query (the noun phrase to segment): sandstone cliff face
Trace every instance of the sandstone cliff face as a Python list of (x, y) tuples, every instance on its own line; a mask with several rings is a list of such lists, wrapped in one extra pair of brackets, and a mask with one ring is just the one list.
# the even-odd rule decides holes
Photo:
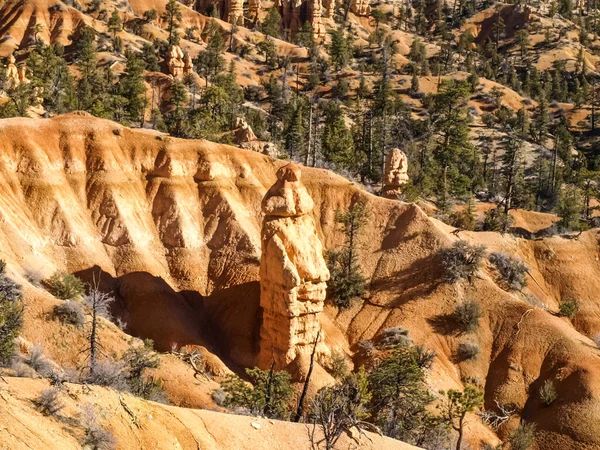
[[(274, 360), (277, 369), (284, 368), (298, 358), (305, 360), (317, 342), (317, 357), (329, 354), (324, 342), (324, 333), (321, 329), (320, 316), (326, 295), (326, 282), (329, 278), (329, 273), (323, 257), (323, 247), (317, 235), (314, 220), (309, 214), (313, 208), (313, 201), (300, 180), (301, 172), (298, 166), (290, 164), (279, 169), (277, 181), (266, 194), (262, 202), (262, 210), (265, 215), (261, 234), (262, 250), (260, 273), (261, 292), (260, 301), (263, 314), (260, 335), (259, 367), (268, 368)], [(306, 362), (300, 361), (301, 366)]]
[[(56, 269), (79, 272), (97, 265), (117, 279), (117, 289), (125, 305), (143, 316), (130, 320), (140, 334), (162, 326), (167, 313), (173, 322), (155, 338), (186, 345), (185, 339), (202, 339), (224, 359), (245, 367), (254, 365), (259, 352), (262, 198), (277, 179), (276, 171), (287, 163), (253, 152), (200, 140), (190, 141), (175, 139), (147, 130), (130, 130), (106, 120), (76, 115), (46, 119), (8, 119), (0, 121), (0, 253), (27, 288), (25, 339), (44, 345), (58, 362), (71, 361), (82, 346), (46, 317), (56, 300), (40, 309), (38, 298), (50, 295), (28, 284), (24, 276), (38, 268), (46, 277)], [(367, 194), (349, 181), (326, 170), (302, 168), (302, 181), (315, 207), (307, 215), (303, 196), (284, 195), (268, 210), (278, 215), (275, 220), (312, 218), (317, 235), (326, 250), (341, 245), (344, 238), (336, 231), (335, 212), (363, 198), (370, 211), (361, 241), (360, 260), (362, 272), (371, 279), (371, 297), (340, 313), (327, 305), (321, 316), (327, 348), (350, 352), (359, 340), (371, 338), (387, 327), (403, 326), (415, 342), (437, 351), (429, 382), (437, 389), (462, 388), (465, 377), (478, 377), (488, 408), (495, 408), (495, 400), (516, 406), (525, 419), (536, 424), (537, 448), (595, 449), (599, 447), (600, 365), (595, 344), (588, 338), (600, 332), (597, 293), (600, 288), (599, 231), (590, 229), (576, 241), (556, 237), (533, 241), (492, 233), (461, 232), (461, 238), (518, 256), (528, 264), (535, 280), (525, 291), (544, 302), (549, 311), (526, 302), (524, 294), (503, 291), (487, 267), (473, 283), (442, 284), (437, 251), (453, 242), (452, 228), (428, 217), (416, 206)], [(450, 332), (440, 321), (452, 313), (457, 301), (477, 299), (483, 314), (478, 331), (470, 336), (482, 349), (477, 360), (456, 363), (455, 352), (464, 337)], [(480, 439), (497, 442), (492, 432), (471, 415), (466, 430), (476, 447)], [(573, 321), (553, 315), (560, 299), (578, 298), (581, 309)], [(555, 382), (560, 399), (547, 408), (540, 403), (539, 389), (547, 379)], [(148, 290), (149, 280), (164, 288)], [(174, 323), (181, 315), (189, 319)]]

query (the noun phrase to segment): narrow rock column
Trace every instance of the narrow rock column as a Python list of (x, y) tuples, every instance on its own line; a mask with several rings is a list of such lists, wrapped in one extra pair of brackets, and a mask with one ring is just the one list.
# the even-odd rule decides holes
[[(261, 233), (262, 251), (260, 270), (261, 295), (260, 302), (263, 313), (263, 319), (260, 331), (260, 350), (258, 360), (258, 366), (266, 370), (274, 361), (277, 369), (282, 369), (294, 361), (303, 366), (310, 356), (320, 328), (320, 314), (323, 309), (329, 272), (323, 257), (323, 247), (317, 235), (313, 218), (309, 214), (313, 207), (313, 201), (300, 180), (301, 169), (293, 164), (288, 164), (277, 171), (278, 179), (262, 200), (262, 210), (265, 215)], [(324, 334), (321, 330), (317, 351), (318, 356), (328, 355), (329, 351), (324, 343)]]
[(401, 187), (409, 181), (408, 170), (408, 160), (406, 154), (401, 150), (397, 148), (394, 148), (387, 154), (384, 167), (384, 183), (382, 192), (382, 196), (388, 198), (396, 198), (401, 192)]

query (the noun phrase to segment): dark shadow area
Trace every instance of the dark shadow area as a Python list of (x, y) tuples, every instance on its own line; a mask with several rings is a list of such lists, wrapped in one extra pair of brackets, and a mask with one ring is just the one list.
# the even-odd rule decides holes
[(427, 319), (428, 324), (431, 326), (435, 333), (441, 334), (445, 336), (459, 336), (465, 334), (460, 328), (453, 314), (441, 314)]
[(260, 285), (259, 281), (246, 283), (213, 292), (210, 296), (205, 297), (196, 291), (187, 290), (178, 292), (172, 289), (165, 280), (145, 272), (134, 272), (118, 277), (114, 277), (97, 266), (75, 273), (75, 275), (91, 286), (97, 284), (99, 289), (114, 296), (116, 300), (110, 309), (115, 323), (124, 324), (123, 330), (129, 334), (142, 339), (152, 339), (158, 351), (165, 352), (188, 345), (201, 345), (217, 355), (229, 366), (250, 367), (254, 365), (255, 357), (258, 352), (260, 327), (262, 314), (260, 307)]
[(215, 338), (216, 345), (222, 353), (228, 355), (231, 361), (242, 366), (250, 367), (255, 365), (255, 358), (259, 349), (259, 334), (262, 317), (262, 311), (260, 307), (260, 284), (257, 280), (241, 284), (213, 292), (210, 296), (204, 298), (203, 306), (206, 313), (206, 317), (210, 317), (211, 325), (216, 331)]

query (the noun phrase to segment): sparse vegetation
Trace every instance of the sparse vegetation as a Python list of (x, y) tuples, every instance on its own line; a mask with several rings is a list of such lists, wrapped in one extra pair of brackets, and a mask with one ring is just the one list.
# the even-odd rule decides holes
[(442, 267), (444, 271), (444, 280), (450, 283), (455, 283), (462, 279), (465, 279), (471, 282), (482, 264), (486, 252), (484, 246), (471, 245), (464, 241), (460, 240), (454, 243), (451, 247), (444, 248), (439, 251)]
[(84, 436), (82, 442), (83, 448), (89, 448), (92, 450), (116, 450), (117, 446), (117, 441), (111, 431), (103, 427), (99, 422), (99, 421), (96, 409), (92, 404), (84, 404), (80, 413), (80, 423), (84, 431)]
[(129, 387), (132, 393), (146, 399), (159, 402), (166, 403), (166, 399), (163, 392), (162, 385), (162, 380), (145, 374), (148, 369), (154, 369), (159, 367), (160, 363), (160, 359), (153, 349), (153, 342), (150, 340), (146, 340), (143, 346), (139, 346), (131, 348), (126, 352), (123, 359), (128, 364), (128, 372), (127, 379)]
[(44, 281), (44, 283), (50, 293), (57, 298), (63, 300), (69, 300), (77, 297), (83, 294), (85, 290), (85, 284), (78, 278), (72, 274), (60, 271), (57, 271), (48, 279)]
[(456, 444), (456, 450), (461, 450), (464, 434), (464, 426), (466, 414), (474, 411), (483, 406), (483, 393), (472, 386), (466, 386), (464, 391), (450, 390), (445, 393), (445, 402), (439, 408), (442, 417), (447, 424), (458, 433), (458, 438)]
[(478, 344), (471, 342), (464, 342), (459, 344), (457, 352), (457, 356), (460, 361), (469, 360), (474, 359), (478, 357), (480, 352), (480, 348)]
[(408, 346), (412, 344), (412, 340), (408, 337), (409, 331), (401, 327), (392, 327), (383, 330), (377, 335), (375, 339), (377, 347), (381, 349), (391, 348), (400, 345), (404, 346)]
[(262, 414), (267, 417), (282, 419), (288, 418), (290, 410), (293, 391), (291, 384), (291, 377), (289, 373), (284, 371), (275, 371), (273, 367), (267, 371), (255, 368), (245, 370), (252, 383), (245, 382), (236, 375), (230, 375), (220, 384), (227, 396), (223, 405), (229, 408), (240, 408), (254, 415)]
[(479, 326), (479, 321), (482, 316), (481, 310), (478, 302), (472, 300), (457, 304), (453, 314), (453, 318), (459, 327), (461, 331), (468, 333), (469, 332), (474, 332)]
[(18, 335), (23, 325), (23, 318), (24, 308), (22, 300), (21, 286), (7, 276), (4, 262), (2, 261), (0, 276), (0, 367), (9, 365), (15, 352), (15, 339)]
[(489, 260), (498, 271), (501, 276), (504, 283), (509, 289), (518, 290), (522, 290), (527, 284), (526, 276), (528, 272), (528, 267), (521, 261), (517, 258), (505, 253), (498, 252), (494, 252), (490, 254)]
[(572, 299), (567, 299), (559, 303), (559, 310), (558, 315), (562, 317), (568, 317), (569, 319), (573, 319), (579, 310), (579, 307), (576, 301)]
[(338, 380), (342, 379), (349, 374), (350, 370), (348, 365), (347, 358), (343, 352), (334, 350), (331, 354), (330, 362), (331, 374)]
[(53, 307), (53, 316), (63, 323), (73, 325), (77, 327), (82, 327), (85, 323), (86, 320), (83, 305), (79, 302), (75, 300), (68, 300)]
[(522, 421), (519, 425), (515, 430), (511, 436), (509, 440), (511, 450), (526, 450), (530, 449), (535, 442), (535, 424), (527, 422)]
[(540, 398), (544, 406), (550, 406), (558, 397), (556, 390), (555, 384), (553, 380), (545, 380), (539, 391)]
[(34, 401), (34, 403), (40, 412), (45, 415), (56, 415), (64, 408), (64, 404), (60, 398), (60, 390), (54, 387), (52, 388), (48, 388), (43, 390), (40, 394)]
[(327, 254), (328, 267), (330, 272), (330, 279), (328, 283), (328, 296), (335, 305), (341, 308), (348, 308), (353, 299), (364, 294), (366, 280), (360, 272), (360, 267), (358, 261), (358, 243), (360, 232), (366, 221), (367, 210), (364, 203), (358, 202), (344, 212), (336, 211), (336, 222), (341, 225), (341, 230), (345, 236), (346, 242), (344, 248), (340, 250), (330, 250)]
[[(348, 375), (336, 385), (320, 389), (312, 402), (309, 420), (313, 426), (310, 435), (313, 447), (318, 449), (333, 450), (342, 433), (347, 432), (354, 427), (361, 429), (361, 421), (368, 416), (367, 405), (371, 398), (368, 388), (367, 374), (362, 369), (356, 373)], [(317, 426), (322, 430), (323, 438), (317, 440), (316, 433)]]

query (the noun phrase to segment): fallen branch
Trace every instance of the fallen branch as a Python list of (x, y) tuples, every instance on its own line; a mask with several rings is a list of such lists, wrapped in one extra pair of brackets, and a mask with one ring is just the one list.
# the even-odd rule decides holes
[(126, 403), (122, 395), (120, 394), (119, 395), (120, 404), (128, 414), (130, 416), (132, 424), (139, 428), (136, 417), (134, 413)]

